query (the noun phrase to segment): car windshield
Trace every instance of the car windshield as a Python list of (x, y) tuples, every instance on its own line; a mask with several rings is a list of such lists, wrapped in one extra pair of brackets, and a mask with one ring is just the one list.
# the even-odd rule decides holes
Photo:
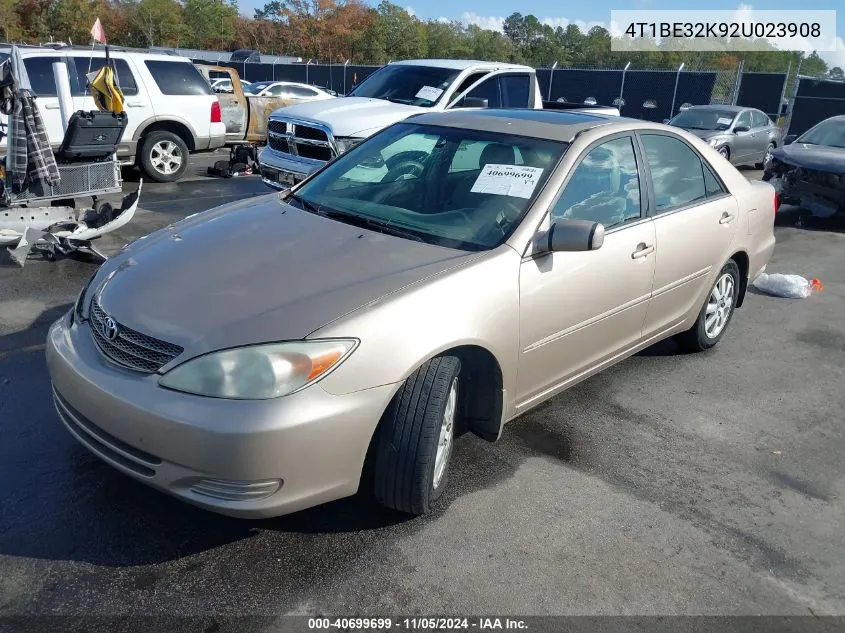
[(251, 94), (255, 95), (258, 94), (272, 84), (270, 83), (255, 83), (243, 86), (243, 91), (247, 94)]
[(729, 129), (737, 114), (736, 112), (713, 109), (689, 109), (680, 113), (670, 120), (670, 124), (674, 126), (686, 129), (701, 130), (720, 131)]
[(501, 244), (519, 224), (568, 146), (563, 142), (428, 125), (401, 123), (391, 127), (347, 152), (289, 196), (288, 202), (294, 206), (344, 222), (409, 239), (461, 250), (486, 250)]
[(808, 131), (796, 141), (801, 143), (840, 148), (845, 148), (845, 120), (830, 120), (824, 121)]
[(381, 99), (403, 104), (425, 107), (430, 107), (434, 105), (459, 74), (460, 70), (434, 67), (397, 64), (383, 67), (371, 75), (352, 91), (349, 96)]

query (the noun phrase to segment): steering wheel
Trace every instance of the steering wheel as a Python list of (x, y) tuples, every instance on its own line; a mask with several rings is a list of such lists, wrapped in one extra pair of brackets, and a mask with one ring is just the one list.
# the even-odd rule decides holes
[(381, 182), (394, 182), (401, 180), (416, 178), (420, 178), (424, 171), (424, 166), (421, 162), (411, 159), (407, 159), (399, 162), (392, 166), (383, 178)]

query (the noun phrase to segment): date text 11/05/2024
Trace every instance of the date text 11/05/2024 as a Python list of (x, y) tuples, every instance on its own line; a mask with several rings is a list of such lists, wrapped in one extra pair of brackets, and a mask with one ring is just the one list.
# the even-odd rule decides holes
[(821, 27), (820, 23), (768, 22), (630, 22), (623, 33), (632, 38), (681, 38), (685, 39), (696, 38), (772, 38), (821, 37)]
[(495, 630), (525, 630), (529, 627), (524, 620), (511, 618), (489, 617), (420, 617), (398, 618), (308, 618), (308, 630), (344, 630), (348, 631), (365, 630), (388, 630), (392, 629), (413, 630), (478, 630), (482, 631)]

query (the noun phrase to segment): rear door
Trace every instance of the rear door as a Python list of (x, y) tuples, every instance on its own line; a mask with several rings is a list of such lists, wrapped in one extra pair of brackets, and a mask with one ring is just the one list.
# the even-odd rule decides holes
[[(51, 145), (57, 147), (61, 144), (64, 137), (64, 132), (52, 65), (56, 61), (67, 61), (63, 55), (52, 55), (50, 56), (33, 56), (24, 58), (24, 65), (31, 84), (32, 91), (36, 96), (36, 102), (49, 138)], [(68, 69), (72, 73), (72, 66)]]
[(150, 59), (142, 61), (151, 76), (159, 93), (152, 101), (156, 116), (182, 121), (191, 128), (198, 139), (208, 139), (211, 135), (211, 110), (213, 101), (218, 101), (218, 97), (205, 79), (190, 61)]
[(730, 256), (740, 225), (737, 202), (696, 150), (679, 137), (665, 133), (641, 133), (639, 137), (651, 183), (651, 207), (654, 220), (657, 254), (652, 297), (644, 327), (644, 337), (650, 337), (675, 326), (700, 309), (702, 300), (718, 272)]
[[(110, 57), (120, 89), (124, 95), (127, 117), (127, 126), (123, 136), (124, 141), (131, 140), (139, 126), (145, 121), (153, 118), (155, 114), (150, 96), (145, 89), (137, 70), (133, 68), (132, 60), (119, 53), (114, 53)], [(76, 85), (72, 84), (75, 109), (89, 111), (97, 109), (87, 79), (88, 75), (99, 71), (106, 63), (104, 54), (94, 54), (76, 55), (70, 58), (72, 62), (69, 66), (76, 75)], [(122, 143), (119, 152), (120, 156), (129, 152), (128, 144)]]
[(463, 100), (467, 97), (487, 100), (487, 108), (533, 108), (535, 104), (535, 92), (534, 88), (536, 81), (535, 72), (526, 70), (502, 70), (489, 73), (452, 98), (448, 107), (450, 110), (476, 108), (480, 106), (467, 106)]

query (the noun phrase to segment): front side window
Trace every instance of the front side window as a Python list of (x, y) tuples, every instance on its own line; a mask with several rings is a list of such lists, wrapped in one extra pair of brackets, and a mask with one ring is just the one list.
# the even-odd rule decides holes
[(601, 223), (608, 229), (641, 216), (640, 183), (636, 157), (631, 137), (622, 137), (599, 145), (590, 150), (577, 166), (552, 210), (552, 220), (580, 219)]
[[(349, 223), (410, 239), (462, 250), (485, 250), (501, 244), (519, 224), (568, 146), (564, 143), (525, 137), (428, 125), (402, 123), (391, 127), (337, 158), (333, 163), (302, 186), (291, 196), (290, 203), (303, 209)], [(478, 149), (478, 156), (462, 162), (460, 170), (451, 169), (461, 147)]]
[(397, 103), (425, 107), (430, 107), (437, 103), (459, 74), (459, 70), (426, 66), (396, 64), (383, 67), (372, 74), (351, 92), (349, 96), (381, 99)]
[(751, 128), (752, 126), (752, 120), (750, 111), (743, 111), (737, 119), (735, 127), (740, 128), (740, 127)]
[(752, 114), (753, 127), (758, 128), (767, 127), (770, 123), (769, 117), (762, 112), (758, 111), (753, 111)]
[(24, 66), (30, 81), (32, 91), (36, 96), (43, 97), (53, 97), (57, 96), (57, 91), (52, 66), (52, 64), (62, 60), (58, 57), (29, 57), (24, 60)]
[(487, 107), (492, 108), (501, 108), (502, 104), (499, 85), (499, 77), (494, 77), (480, 84), (466, 95), (467, 97), (483, 99), (487, 100)]
[(806, 132), (796, 140), (800, 143), (841, 148), (845, 148), (845, 121), (841, 120), (827, 120), (818, 124)]
[(681, 140), (665, 135), (643, 134), (641, 138), (644, 147), (653, 185), (657, 213), (667, 212), (707, 198), (702, 161), (697, 153)]

